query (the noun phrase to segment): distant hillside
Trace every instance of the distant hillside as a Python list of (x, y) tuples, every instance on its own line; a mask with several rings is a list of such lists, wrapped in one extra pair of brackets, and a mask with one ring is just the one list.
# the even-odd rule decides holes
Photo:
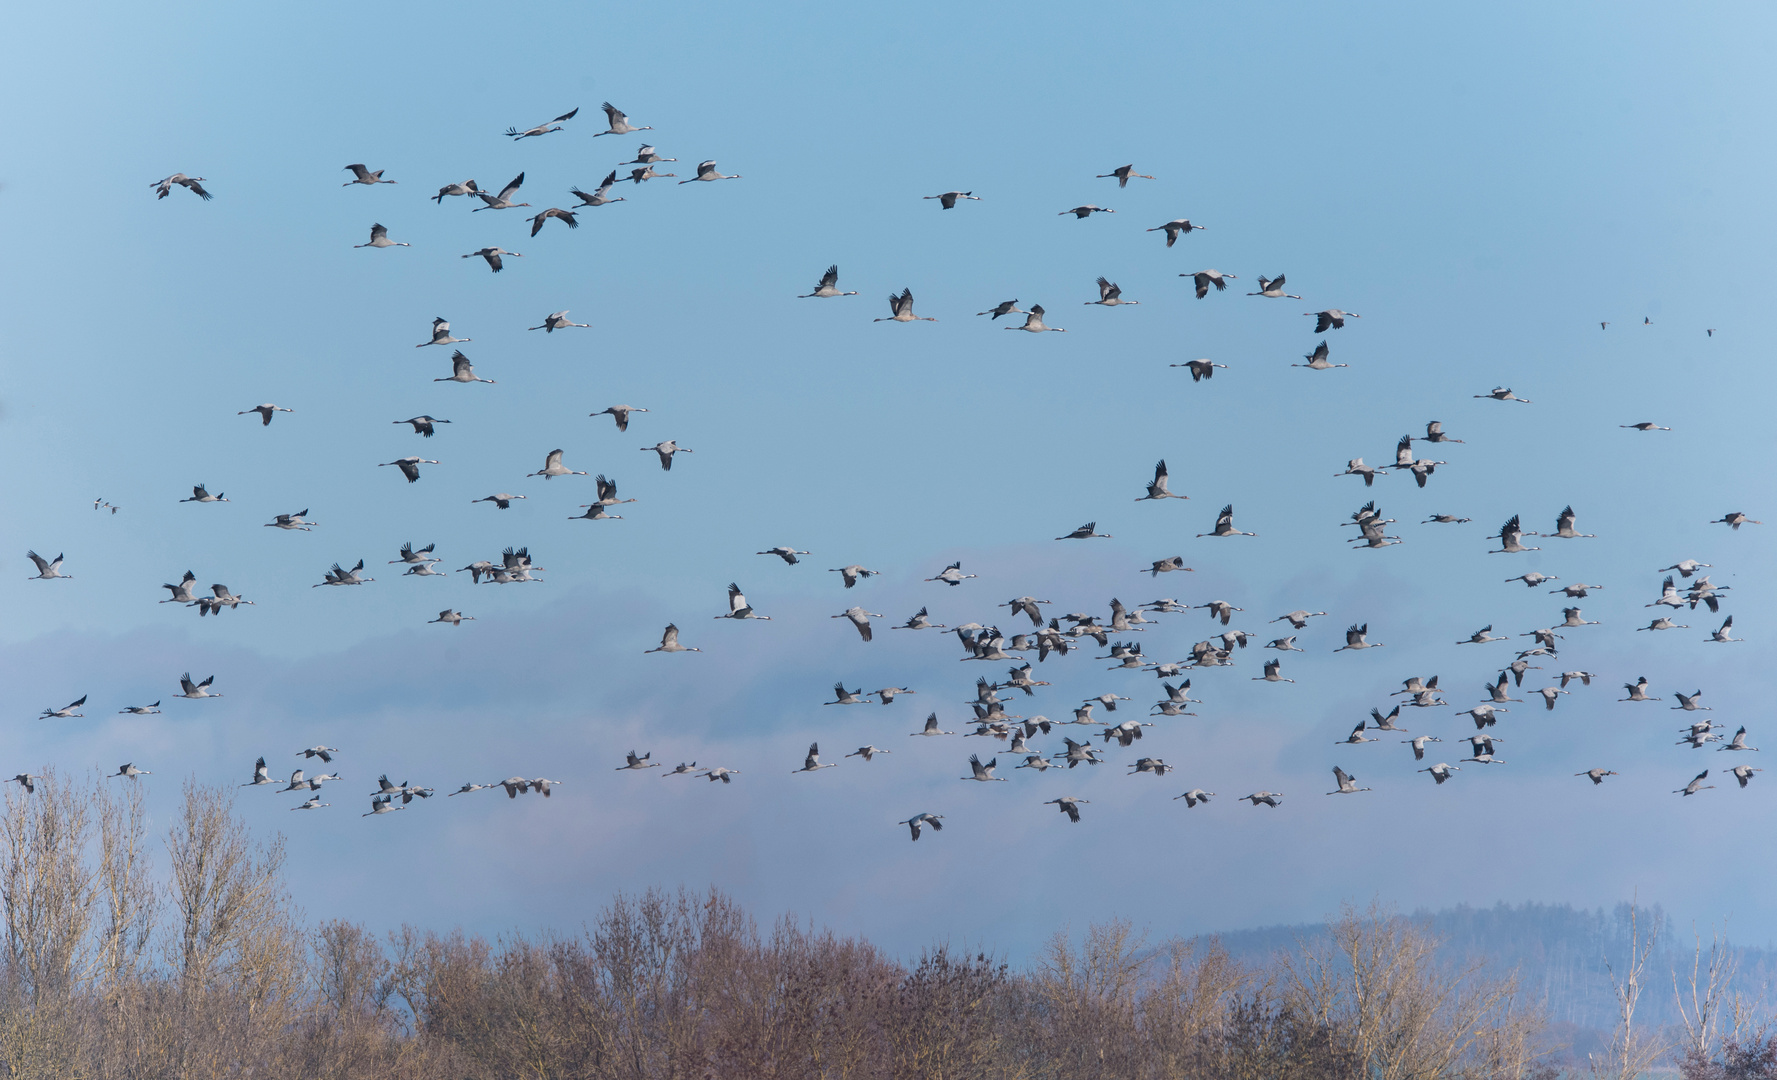
[[(1610, 1029), (1617, 1021), (1607, 962), (1621, 972), (1628, 953), (1631, 905), (1623, 902), (1610, 911), (1577, 909), (1570, 905), (1528, 904), (1477, 908), (1464, 905), (1435, 912), (1419, 911), (1410, 915), (1442, 939), (1454, 957), (1484, 957), (1493, 971), (1517, 969), (1523, 989), (1543, 999), (1553, 1021), (1583, 1028)], [(1655, 951), (1643, 976), (1646, 989), (1636, 1016), (1640, 1023), (1678, 1023), (1671, 977), (1676, 970), (1682, 983), (1687, 978), (1697, 944), (1690, 927), (1677, 928), (1659, 905), (1641, 905), (1636, 919), (1643, 934), (1651, 925), (1660, 929)], [(1242, 930), (1217, 935), (1232, 955), (1253, 960), (1296, 948), (1298, 941), (1325, 938), (1325, 926), (1311, 924)], [(1732, 945), (1738, 964), (1732, 988), (1750, 1001), (1777, 1002), (1777, 949)], [(1700, 928), (1707, 953), (1709, 928)]]

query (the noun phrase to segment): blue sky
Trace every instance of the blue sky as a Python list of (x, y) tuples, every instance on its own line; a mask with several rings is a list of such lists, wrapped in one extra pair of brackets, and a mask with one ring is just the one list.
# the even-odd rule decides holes
[[(844, 8), (310, 5), (300, 11), (194, 4), (175, 12), (41, 7), (21, 12), (16, 39), (34, 44), (3, 74), (0, 450), (13, 578), (0, 583), (1, 750), (15, 768), (155, 769), (153, 803), (162, 813), (180, 778), (244, 781), (257, 755), (326, 742), (344, 749), (335, 807), (290, 819), (295, 798), (243, 793), (259, 827), (289, 833), (304, 908), (314, 915), (493, 929), (575, 925), (614, 890), (716, 883), (767, 913), (790, 910), (898, 947), (957, 937), (1019, 952), (1064, 923), (1119, 914), (1162, 934), (1316, 918), (1344, 898), (1380, 895), (1405, 906), (1534, 899), (1606, 904), (1638, 890), (1685, 917), (1733, 917), (1738, 934), (1773, 937), (1777, 905), (1726, 869), (1773, 819), (1771, 779), (1680, 800), (1668, 792), (1730, 756), (1673, 747), (1678, 722), (1665, 707), (1615, 702), (1644, 673), (1659, 694), (1702, 689), (1730, 731), (1770, 695), (1769, 385), (1758, 353), (1771, 230), (1768, 42), (1772, 16), (1753, 4), (1714, 8), (1707, 17), (1651, 5), (1127, 5), (1084, 19), (1075, 6), (903, 5), (893, 20)], [(952, 637), (881, 630), (869, 646), (831, 615), (853, 603), (902, 619), (1009, 623), (995, 605), (1032, 594), (1101, 614), (1111, 597), (1237, 603), (1238, 629), (1296, 608), (1330, 611), (1285, 659), (1295, 685), (1254, 684), (1259, 651), (1193, 680), (1201, 717), (1165, 721), (1109, 765), (964, 785), (967, 754), (990, 740), (906, 739), (934, 707), (952, 729), (977, 677)], [(1409, 674), (1440, 674), (1452, 710), (1416, 710), (1414, 733), (1457, 734), (1511, 645), (1453, 646), (1487, 622), (1512, 635), (1559, 619), (1560, 598), (1502, 580), (1526, 569), (1605, 585), (1552, 668), (1603, 677), (1552, 712), (1515, 704), (1498, 729), (1508, 764), (1434, 788), (1394, 742), (1332, 745)], [(1663, 635), (1630, 629), (1649, 616), (1661, 566), (1695, 556), (1729, 593), (1744, 645), (1706, 645), (1704, 611)], [(570, 203), (647, 138), (683, 179), (703, 157), (743, 180), (623, 185), (611, 204), (539, 235), (520, 216)], [(362, 796), (381, 772), (448, 788), (516, 773), (568, 780), (549, 803), (467, 795), (361, 822)], [(1109, 672), (1098, 648), (1041, 666), (1053, 686), (1012, 710), (1062, 717), (1082, 696), (1159, 697), (1152, 676)], [(1462, 440), (1425, 489), (1332, 475), (1358, 454), (1376, 464), (1433, 418)], [(465, 576), (403, 581), (397, 546), (436, 542), (446, 570), (526, 544), (546, 585), (472, 587)], [(1487, 534), (1513, 513), (1538, 531), (1570, 502), (1596, 539), (1490, 556)], [(629, 503), (620, 522), (570, 521), (591, 478), (524, 477), (561, 446), (569, 467), (616, 477)], [(742, 770), (733, 786), (610, 772), (629, 748)], [(209, 620), (158, 599), (187, 567), (257, 605)], [(525, 175), (530, 211), (472, 212), (439, 186)], [(1339, 523), (1369, 496), (1409, 542), (1383, 551), (1348, 552)], [(449, 318), (488, 387), (430, 381), (448, 372), (448, 349), (419, 349), (434, 315)], [(1204, 614), (1167, 616), (1141, 636), (1147, 654), (1175, 658), (1210, 632)], [(1333, 305), (1364, 316), (1330, 335), (1330, 373), (1288, 367), (1320, 340), (1300, 312)], [(896, 752), (869, 765), (789, 776), (817, 737), (830, 758), (871, 740)], [(1008, 334), (974, 313), (1013, 296), (1068, 334)], [(173, 694), (181, 671), (216, 675), (222, 701), (169, 701), (162, 717), (111, 714)], [(834, 681), (919, 691), (891, 706), (823, 707)], [(173, 171), (202, 175), (216, 198), (155, 200), (147, 185)], [(74, 581), (24, 581), (26, 548), (66, 554)], [(364, 559), (376, 582), (359, 589), (312, 589), (329, 564)], [(722, 624), (723, 588), (737, 580), (770, 623)], [(1208, 267), (1238, 274), (1228, 292), (1197, 302), (1178, 274)], [(1157, 457), (1190, 500), (1135, 504)], [(594, 139), (609, 99), (655, 131)], [(498, 135), (580, 106), (566, 131), (515, 143)], [(669, 619), (702, 654), (642, 657)], [(1230, 501), (1254, 539), (1197, 540)], [(950, 827), (912, 846), (892, 822), (932, 810)], [(863, 295), (802, 300), (829, 262)], [(491, 243), (525, 253), (498, 276), (460, 255)], [(1125, 778), (1125, 760), (1156, 753), (1181, 768), (1167, 779)], [(670, 437), (695, 450), (668, 474), (638, 448)], [(1247, 298), (1258, 276), (1284, 272), (1302, 301)], [(651, 408), (624, 433), (587, 414), (619, 402)], [(1189, 216), (1209, 227), (1169, 248), (1146, 228)], [(398, 186), (342, 187), (348, 161), (385, 169)], [(42, 708), (91, 694), (87, 720), (32, 722)], [(1103, 273), (1142, 305), (1084, 307)], [(863, 563), (885, 573), (847, 593), (825, 567)], [(390, 421), (425, 412), (454, 422), (429, 441)], [(1377, 790), (1328, 800), (1335, 763)], [(1205, 384), (1167, 365), (1205, 356), (1229, 366)], [(266, 400), (297, 409), (266, 428), (235, 412)], [(960, 588), (922, 581), (956, 558), (979, 577)], [(310, 508), (312, 533), (263, 529), (275, 513)], [(1077, 827), (1043, 805), (1062, 794), (1092, 799)], [(911, 286), (916, 325), (872, 323)], [(1130, 161), (1160, 179), (1117, 186), (1094, 175)], [(1387, 647), (1332, 654), (1349, 622)], [(1153, 559), (1183, 554), (1193, 575), (1138, 576)], [(436, 457), (412, 485), (377, 462)], [(566, 307), (594, 328), (526, 331)], [(359, 250), (373, 221), (412, 248)], [(1268, 787), (1290, 796), (1275, 812), (1230, 797)], [(813, 550), (803, 566), (752, 553), (779, 543)], [(1202, 785), (1225, 797), (1186, 812), (1171, 796)], [(228, 493), (224, 505), (180, 505), (194, 482)], [(1529, 407), (1473, 399), (1498, 384), (1535, 400)], [(1598, 790), (1570, 775), (1594, 764), (1623, 774)], [(469, 501), (500, 490), (529, 495), (506, 512)], [(1115, 538), (1053, 542), (1087, 519)], [(445, 606), (477, 616), (463, 627), (425, 626)], [(1086, 201), (1117, 211), (1081, 222), (1056, 213)], [(1706, 525), (1743, 508), (1768, 527)], [(973, 189), (951, 212), (919, 196)], [(1617, 425), (1648, 419), (1677, 429), (1644, 435)]]

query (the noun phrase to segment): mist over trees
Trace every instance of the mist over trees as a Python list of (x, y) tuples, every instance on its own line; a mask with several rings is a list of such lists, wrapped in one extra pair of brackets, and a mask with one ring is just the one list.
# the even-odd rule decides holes
[[(939, 945), (907, 958), (782, 917), (766, 929), (722, 893), (655, 892), (615, 898), (576, 933), (486, 938), (407, 926), (382, 937), (345, 921), (306, 922), (289, 898), (282, 841), (257, 842), (234, 812), (232, 791), (187, 783), (181, 808), (160, 838), (148, 836), (140, 785), (68, 780), (50, 773), (31, 791), (10, 789), (0, 819), (0, 908), (6, 931), (0, 966), (0, 1065), (11, 1078), (387, 1077), (394, 1068), (462, 1078), (831, 1078), (1031, 1080), (1430, 1080), (1551, 1080), (1565, 1074), (1621, 1080), (1676, 1066), (1687, 1080), (1777, 1080), (1769, 1010), (1742, 990), (1769, 959), (1717, 940), (1685, 950), (1656, 910), (1625, 906), (1606, 915), (1536, 905), (1399, 917), (1380, 904), (1340, 910), (1325, 925), (1228, 934), (1228, 940), (1152, 939), (1116, 919), (1057, 935), (1024, 967)], [(1601, 1021), (1588, 1057), (1562, 1041), (1563, 1015)], [(1653, 1018), (1663, 998), (1674, 1021)]]

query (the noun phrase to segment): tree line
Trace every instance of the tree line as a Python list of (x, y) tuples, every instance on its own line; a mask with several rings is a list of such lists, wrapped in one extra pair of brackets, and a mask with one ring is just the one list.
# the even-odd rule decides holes
[[(1641, 947), (1610, 967), (1619, 1023), (1611, 1042), (1580, 1062), (1557, 1044), (1541, 1001), (1523, 991), (1513, 973), (1449, 951), (1425, 926), (1378, 906), (1341, 909), (1320, 932), (1260, 961), (1239, 961), (1213, 941), (1149, 941), (1124, 921), (1057, 936), (1021, 969), (986, 954), (936, 946), (911, 959), (783, 917), (766, 929), (721, 892), (652, 891), (614, 899), (579, 934), (487, 938), (408, 927), (380, 936), (347, 921), (304, 922), (286, 890), (282, 841), (255, 841), (225, 789), (187, 783), (180, 810), (163, 837), (165, 874), (146, 829), (140, 786), (67, 780), (50, 774), (34, 792), (9, 792), (0, 822), (0, 899), (6, 930), (0, 985), (0, 1064), (11, 1078), (386, 1078), (392, 1069), (423, 1069), (429, 1078), (699, 1080), (1546, 1080), (1573, 1073), (1621, 1080), (1676, 1066), (1687, 1080), (1777, 1080), (1777, 1051), (1764, 1010), (1729, 994), (1734, 953), (1718, 941), (1666, 989), (1646, 970), (1658, 929), (1630, 928)], [(1635, 1022), (1642, 992), (1673, 992), (1683, 1024), (1653, 1029)]]

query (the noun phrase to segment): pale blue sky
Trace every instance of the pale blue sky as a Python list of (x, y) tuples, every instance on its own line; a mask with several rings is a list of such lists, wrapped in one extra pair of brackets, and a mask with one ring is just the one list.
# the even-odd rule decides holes
[[(153, 804), (166, 809), (183, 774), (243, 782), (255, 756), (325, 741), (344, 748), (334, 807), (291, 819), (298, 799), (245, 791), (242, 804), (265, 829), (287, 829), (310, 913), (377, 923), (572, 926), (617, 888), (716, 883), (764, 914), (786, 909), (911, 948), (939, 935), (1016, 950), (1067, 922), (1121, 913), (1165, 934), (1317, 917), (1344, 897), (1385, 896), (1406, 907), (1502, 899), (1608, 903), (1638, 890), (1685, 917), (1733, 916), (1740, 933), (1773, 937), (1777, 905), (1729, 868), (1772, 825), (1776, 779), (1680, 801), (1670, 789), (1733, 756), (1671, 747), (1679, 721), (1663, 705), (1618, 705), (1616, 687), (1642, 673), (1664, 694), (1701, 688), (1731, 730), (1771, 693), (1768, 608), (1775, 502), (1766, 468), (1771, 381), (1757, 353), (1770, 268), (1770, 12), (1744, 5), (901, 5), (893, 19), (857, 8), (307, 5), (21, 11), (13, 32), (31, 46), (0, 74), (6, 768), (155, 769)], [(1238, 628), (1298, 607), (1324, 611), (1285, 662), (1297, 685), (1253, 685), (1259, 651), (1194, 680), (1201, 718), (1165, 721), (1109, 765), (964, 785), (968, 753), (990, 740), (907, 740), (934, 707), (959, 731), (975, 675), (952, 637), (885, 631), (924, 604), (942, 622), (995, 621), (998, 602), (1027, 592), (1062, 611), (1102, 611), (1111, 597), (1237, 603)], [(1498, 728), (1508, 764), (1435, 789), (1394, 743), (1330, 745), (1409, 674), (1440, 674), (1453, 710), (1476, 702), (1510, 645), (1454, 646), (1489, 621), (1512, 635), (1559, 619), (1560, 598), (1501, 582), (1530, 568), (1604, 585), (1552, 669), (1586, 668), (1604, 677), (1548, 713), (1517, 704)], [(1714, 563), (1745, 645), (1712, 646), (1705, 611), (1671, 634), (1632, 633), (1661, 576), (1682, 557)], [(648, 139), (687, 177), (702, 157), (743, 180), (621, 186), (626, 200), (530, 238), (522, 214), (569, 203)], [(465, 578), (405, 581), (387, 563), (403, 540), (435, 543), (451, 570), (510, 544), (529, 545), (546, 585), (473, 588)], [(483, 793), (360, 822), (379, 772), (448, 788), (515, 773), (570, 781), (548, 804)], [(1434, 418), (1463, 440), (1426, 488), (1332, 477), (1350, 457), (1389, 461), (1394, 440)], [(1053, 686), (1013, 710), (1063, 716), (1081, 696), (1159, 697), (1153, 677), (1107, 672), (1102, 649), (1042, 665)], [(570, 522), (591, 478), (527, 479), (552, 447), (571, 467), (607, 473), (636, 499), (620, 522)], [(1495, 557), (1485, 534), (1514, 512), (1538, 530), (1571, 501), (1591, 539)], [(187, 567), (258, 604), (203, 621), (157, 600)], [(472, 213), (426, 198), (452, 180), (497, 187), (522, 169), (530, 211)], [(735, 785), (608, 772), (629, 748), (743, 770)], [(1372, 495), (1408, 543), (1347, 552), (1339, 522)], [(974, 313), (1008, 297), (1043, 304), (1066, 335), (1007, 335)], [(448, 350), (415, 350), (437, 315), (495, 386), (439, 384)], [(1299, 311), (1337, 305), (1364, 314), (1330, 339), (1332, 373), (1288, 367), (1319, 341)], [(1209, 634), (1203, 613), (1168, 617), (1141, 637), (1150, 656), (1175, 657)], [(833, 758), (869, 740), (896, 752), (871, 764), (789, 777), (811, 737)], [(113, 716), (123, 705), (171, 698), (179, 673), (217, 674), (218, 702), (168, 701), (164, 717)], [(832, 682), (920, 691), (888, 707), (826, 708)], [(378, 581), (361, 589), (312, 589), (328, 565), (363, 558)], [(71, 582), (24, 582), (26, 549), (67, 553)], [(854, 602), (885, 614), (868, 646), (827, 618)], [(713, 623), (733, 579), (772, 623)], [(1135, 504), (1155, 459), (1191, 501)], [(861, 297), (797, 300), (836, 261)], [(595, 139), (607, 98), (655, 131)], [(1258, 539), (1197, 540), (1226, 501)], [(900, 288), (939, 323), (873, 324)], [(1203, 302), (1175, 275), (1211, 266), (1240, 276)], [(375, 464), (414, 452), (443, 460), (411, 486)], [(1331, 655), (1346, 622), (1366, 622), (1387, 649)], [(666, 475), (637, 448), (670, 437), (697, 451)], [(513, 143), (498, 134), (575, 107), (563, 133)], [(641, 656), (670, 618), (702, 654)], [(941, 811), (951, 828), (911, 846), (893, 821)], [(147, 186), (174, 171), (206, 176), (214, 202)], [(458, 255), (492, 243), (525, 253), (497, 276)], [(1354, 800), (1322, 798), (1334, 763), (1377, 789)], [(585, 414), (622, 401), (654, 410), (620, 433)], [(1246, 298), (1260, 274), (1284, 273), (1303, 301)], [(1144, 228), (1187, 216), (1210, 227), (1168, 248)], [(87, 720), (33, 723), (39, 709), (90, 694)], [(1467, 719), (1422, 709), (1403, 724), (1454, 738)], [(385, 169), (398, 186), (341, 187), (348, 161)], [(1152, 582), (1136, 569), (1181, 552), (1197, 572)], [(825, 567), (858, 562), (885, 572), (848, 593)], [(1086, 308), (1103, 273), (1141, 307)], [(424, 441), (390, 422), (420, 412), (454, 420)], [(556, 309), (594, 327), (549, 335), (523, 329)], [(1230, 366), (1208, 384), (1166, 365), (1205, 356)], [(1040, 804), (1063, 793), (1092, 800), (1080, 826)], [(1124, 761), (1156, 753), (1181, 771), (1126, 779)], [(296, 409), (266, 429), (235, 411), (268, 400)], [(1060, 545), (1048, 539), (1093, 518), (1112, 540)], [(924, 582), (959, 557), (978, 578), (954, 589)], [(1094, 176), (1126, 162), (1161, 179), (1118, 187)], [(794, 568), (751, 553), (783, 542), (816, 553)], [(355, 251), (373, 221), (412, 248)], [(1704, 523), (1739, 508), (1773, 521), (1736, 532)], [(983, 199), (944, 213), (919, 196), (972, 189)], [(1188, 813), (1171, 795), (1207, 786), (1225, 797)], [(1593, 764), (1624, 774), (1596, 791), (1570, 774)], [(1289, 796), (1281, 811), (1232, 802), (1269, 787)], [(469, 500), (500, 490), (529, 495), (505, 513)], [(458, 629), (423, 624), (449, 605), (478, 620)], [(261, 524), (310, 508), (313, 533)], [(1056, 212), (1088, 201), (1116, 209), (1083, 222)], [(233, 501), (181, 505), (198, 481)], [(1474, 517), (1469, 525), (1420, 526), (1433, 510)], [(1473, 399), (1499, 383), (1531, 406)]]

